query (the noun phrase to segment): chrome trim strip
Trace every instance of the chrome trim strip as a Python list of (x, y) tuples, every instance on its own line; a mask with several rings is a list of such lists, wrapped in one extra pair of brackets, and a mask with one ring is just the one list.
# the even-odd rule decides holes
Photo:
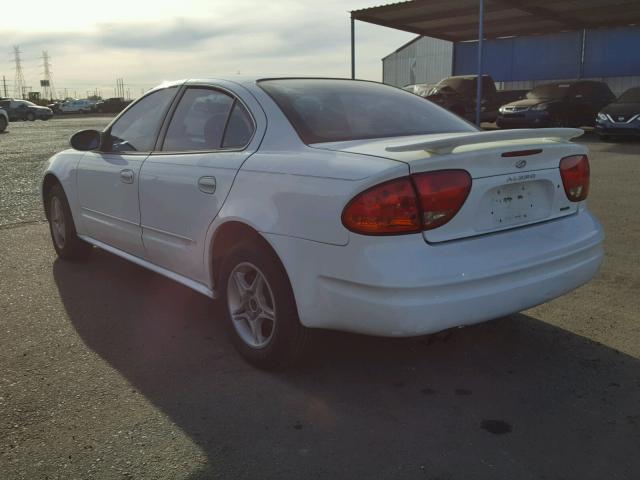
[(109, 245), (94, 239), (85, 235), (78, 235), (79, 238), (95, 246), (118, 256), (133, 263), (166, 277), (210, 298), (214, 299), (217, 298), (217, 293), (205, 285), (196, 281), (156, 265), (148, 261), (127, 253)]
[(129, 220), (101, 212), (96, 211), (88, 208), (86, 207), (81, 207), (82, 210), (93, 213), (94, 214), (105, 217), (125, 223), (136, 226), (140, 227), (140, 224)]
[(615, 121), (611, 115), (612, 114), (605, 114), (609, 120), (610, 121), (613, 123), (618, 124), (628, 124), (630, 123), (639, 117), (640, 117), (640, 114), (633, 115), (633, 116), (628, 119), (630, 120), (620, 122), (620, 121)]
[(180, 239), (181, 240), (191, 243), (196, 243), (195, 240), (170, 232), (160, 229), (157, 228), (144, 225), (141, 225), (141, 226), (143, 230), (143, 238), (144, 236), (144, 231), (145, 229), (149, 230), (165, 235)]

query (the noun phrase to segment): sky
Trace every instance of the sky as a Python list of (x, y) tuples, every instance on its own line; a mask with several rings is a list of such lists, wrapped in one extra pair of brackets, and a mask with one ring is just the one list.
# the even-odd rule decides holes
[[(393, 2), (390, 0), (327, 0), (323, 1), (289, 0), (258, 1), (254, 0), (111, 0), (98, 2), (90, 0), (59, 0), (55, 2), (36, 0), (25, 5), (14, 1), (3, 2), (0, 42), (0, 78), (6, 76), (10, 92), (14, 79), (13, 45), (18, 45), (22, 53), (23, 72), (27, 85), (37, 86), (42, 76), (42, 51), (47, 50), (51, 59), (54, 86), (59, 91), (66, 87), (69, 95), (86, 96), (86, 91), (98, 88), (103, 97), (114, 96), (116, 79), (121, 77), (133, 97), (165, 80), (232, 75), (253, 75), (296, 74), (346, 77), (350, 75), (350, 34), (349, 11)], [(412, 39), (414, 35), (356, 21), (356, 74), (358, 78), (382, 81), (381, 58)]]

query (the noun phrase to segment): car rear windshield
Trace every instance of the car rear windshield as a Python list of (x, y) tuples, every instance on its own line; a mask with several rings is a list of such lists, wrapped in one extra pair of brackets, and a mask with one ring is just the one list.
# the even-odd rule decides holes
[(625, 91), (619, 98), (617, 102), (620, 103), (640, 103), (640, 88), (636, 87), (637, 88), (632, 88)]
[(560, 99), (564, 98), (567, 94), (571, 85), (570, 83), (557, 83), (553, 84), (547, 84), (536, 87), (534, 89), (527, 93), (527, 98), (534, 99)]
[(475, 127), (460, 118), (424, 99), (400, 89), (373, 82), (331, 79), (278, 79), (260, 81), (259, 84), (274, 100), (297, 131), (303, 141), (308, 144), (363, 139), (438, 133), (476, 131)]

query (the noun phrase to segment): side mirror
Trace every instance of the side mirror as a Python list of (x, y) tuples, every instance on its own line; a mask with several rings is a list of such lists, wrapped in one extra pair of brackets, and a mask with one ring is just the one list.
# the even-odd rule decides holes
[(71, 136), (70, 140), (70, 144), (73, 149), (81, 151), (88, 151), (95, 150), (99, 148), (101, 144), (102, 134), (95, 130), (84, 130), (77, 132)]

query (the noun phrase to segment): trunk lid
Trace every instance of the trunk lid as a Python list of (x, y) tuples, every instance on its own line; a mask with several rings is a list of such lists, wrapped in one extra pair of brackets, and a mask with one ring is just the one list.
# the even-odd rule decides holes
[(499, 231), (558, 218), (576, 213), (579, 204), (568, 201), (564, 191), (559, 166), (560, 159), (570, 155), (587, 154), (586, 148), (568, 140), (582, 134), (582, 129), (538, 129), (534, 130), (504, 130), (493, 132), (479, 132), (427, 135), (317, 144), (313, 147), (387, 158), (406, 163), (411, 174), (446, 169), (464, 169), (472, 176), (472, 188), (463, 206), (453, 219), (443, 226), (422, 232), (427, 242), (441, 242)]

